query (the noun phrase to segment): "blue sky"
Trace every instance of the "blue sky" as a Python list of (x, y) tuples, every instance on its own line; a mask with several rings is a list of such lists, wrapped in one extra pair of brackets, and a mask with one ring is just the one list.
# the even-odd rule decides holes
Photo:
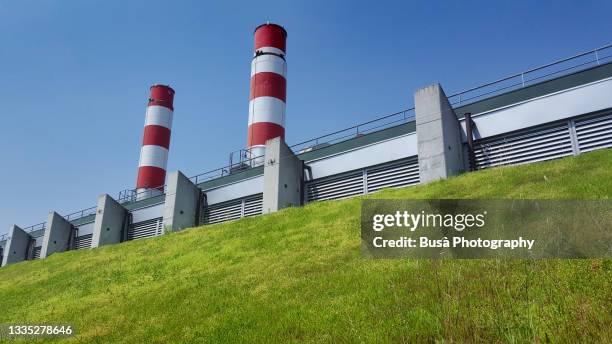
[(228, 153), (245, 146), (253, 29), (268, 20), (285, 26), (288, 32), (287, 142), (294, 143), (412, 106), (415, 89), (438, 81), (450, 93), (612, 42), (612, 27), (609, 23), (612, 1), (501, 2), (315, 1), (94, 1), (0, 0), (0, 95), (2, 127), (0, 146), (2, 193), (0, 200), (0, 233), (4, 233), (13, 222), (23, 227), (44, 221), (50, 209), (64, 214), (95, 205), (98, 194), (107, 193), (115, 196), (120, 189), (134, 187), (149, 87), (152, 83), (168, 83), (176, 90), (175, 111), (168, 171), (177, 170), (192, 175), (227, 164)]

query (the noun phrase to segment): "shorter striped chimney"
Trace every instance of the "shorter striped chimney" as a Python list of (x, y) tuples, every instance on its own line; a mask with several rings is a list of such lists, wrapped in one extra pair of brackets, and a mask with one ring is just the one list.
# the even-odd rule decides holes
[(145, 198), (163, 193), (165, 181), (173, 115), (173, 102), (175, 91), (169, 86), (156, 84), (151, 87), (145, 119), (143, 141), (141, 149), (137, 181), (136, 185), (137, 199)]

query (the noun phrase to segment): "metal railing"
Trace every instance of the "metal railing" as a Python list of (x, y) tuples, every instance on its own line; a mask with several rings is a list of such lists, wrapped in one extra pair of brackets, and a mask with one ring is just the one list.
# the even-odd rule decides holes
[(166, 185), (146, 189), (139, 191), (136, 188), (132, 189), (124, 189), (118, 193), (117, 202), (121, 204), (137, 201), (159, 196), (163, 194), (166, 187)]
[[(235, 164), (230, 157), (230, 164), (226, 166), (208, 171), (188, 178), (196, 185), (205, 181), (215, 179), (235, 173), (241, 171), (247, 170), (251, 168), (256, 167), (263, 164), (263, 160), (264, 156), (259, 156), (251, 157), (249, 151), (249, 154), (244, 156)], [(244, 149), (240, 151), (248, 151), (248, 149)]]
[(610, 61), (612, 57), (612, 44), (607, 45), (547, 64), (518, 73), (450, 95), (448, 98), (452, 105), (462, 105), (477, 101), (487, 97), (532, 85), (536, 83), (548, 80), (562, 75), (596, 66)]
[(46, 227), (46, 222), (42, 222), (42, 223), (37, 224), (27, 227), (23, 228), (24, 231), (28, 233), (31, 233), (40, 230), (44, 230)]
[(79, 219), (96, 213), (97, 206), (93, 206), (88, 208), (77, 211), (64, 216), (64, 217), (67, 221)]
[[(528, 86), (566, 74), (606, 63), (612, 60), (612, 43), (595, 49), (591, 50), (541, 66), (518, 73), (447, 96), (452, 106), (458, 106), (465, 105), (494, 95)], [(395, 126), (415, 120), (415, 107), (387, 115), (328, 134), (294, 144), (290, 146), (294, 152), (299, 153), (316, 150), (332, 144), (341, 142), (361, 135)], [(229, 175), (238, 171), (231, 155), (229, 165), (208, 171), (188, 178), (195, 184)], [(148, 197), (139, 198), (136, 189), (127, 189), (120, 192), (117, 200), (121, 203), (150, 198)], [(242, 152), (249, 150), (240, 150), (239, 170), (245, 170), (257, 166), (255, 162), (264, 156), (243, 158)], [(93, 206), (70, 214), (64, 217), (68, 220), (81, 218), (95, 213), (97, 207)], [(41, 224), (28, 227), (32, 228)], [(6, 237), (5, 233), (0, 238)]]
[(318, 149), (328, 145), (340, 142), (372, 132), (377, 131), (395, 126), (415, 120), (414, 108), (404, 110), (390, 114), (344, 129), (301, 142), (290, 146), (296, 153), (301, 153)]

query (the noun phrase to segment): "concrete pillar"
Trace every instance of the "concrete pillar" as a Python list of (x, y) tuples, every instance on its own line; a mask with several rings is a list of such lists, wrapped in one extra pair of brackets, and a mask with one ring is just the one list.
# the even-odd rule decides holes
[(48, 218), (43, 240), (40, 256), (41, 259), (45, 258), (54, 253), (66, 251), (70, 249), (74, 236), (73, 225), (56, 212), (50, 212)]
[(91, 247), (93, 248), (109, 244), (113, 244), (122, 242), (125, 236), (127, 229), (127, 217), (128, 213), (126, 209), (120, 204), (107, 194), (99, 196), (94, 224)]
[(198, 222), (201, 190), (194, 184), (180, 171), (176, 171), (171, 173), (168, 178), (165, 201), (164, 212), (164, 231), (174, 231), (196, 226)]
[(301, 194), (303, 175), (303, 164), (281, 138), (277, 137), (266, 142), (264, 173), (263, 213), (271, 213), (287, 207), (300, 206), (302, 202)]
[(416, 127), (418, 150), (418, 158), (421, 184), (440, 179), (444, 179), (458, 174), (465, 171), (462, 141), (462, 132), (460, 124), (443, 90), (439, 84), (435, 84), (416, 91), (415, 96)]
[(14, 224), (8, 234), (8, 238), (5, 246), (4, 253), (2, 261), (2, 266), (26, 260), (28, 255), (31, 242), (32, 238), (29, 234), (19, 227)]

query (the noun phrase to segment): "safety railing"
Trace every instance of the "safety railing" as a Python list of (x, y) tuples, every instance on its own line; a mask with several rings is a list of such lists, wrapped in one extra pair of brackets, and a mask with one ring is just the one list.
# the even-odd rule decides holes
[(125, 189), (119, 192), (117, 199), (118, 202), (122, 204), (132, 202), (138, 201), (150, 198), (159, 196), (163, 194), (166, 187), (166, 185), (156, 187), (139, 190), (137, 189)]
[(42, 222), (42, 223), (37, 224), (27, 227), (23, 228), (24, 231), (28, 233), (31, 233), (36, 231), (43, 230), (46, 228), (46, 222)]
[(64, 216), (64, 218), (68, 221), (79, 219), (96, 213), (97, 206), (93, 206), (88, 208), (77, 211)]
[(415, 120), (414, 108), (411, 108), (387, 115), (344, 129), (328, 134), (304, 141), (290, 146), (294, 152), (299, 153), (315, 150), (325, 146), (337, 143), (375, 131), (377, 131), (395, 126)]
[[(196, 185), (203, 182), (210, 180), (215, 179), (235, 173), (243, 171), (255, 167), (262, 165), (264, 156), (251, 156), (250, 152), (241, 158), (237, 162), (233, 162), (230, 154), (230, 164), (226, 166), (208, 171), (188, 178)], [(248, 153), (248, 149), (244, 149), (240, 152), (247, 151)]]
[(452, 105), (457, 106), (468, 104), (482, 99), (488, 97), (518, 89), (574, 72), (592, 67), (612, 61), (612, 43), (599, 48), (591, 50), (541, 66), (518, 73), (487, 83), (447, 96)]

